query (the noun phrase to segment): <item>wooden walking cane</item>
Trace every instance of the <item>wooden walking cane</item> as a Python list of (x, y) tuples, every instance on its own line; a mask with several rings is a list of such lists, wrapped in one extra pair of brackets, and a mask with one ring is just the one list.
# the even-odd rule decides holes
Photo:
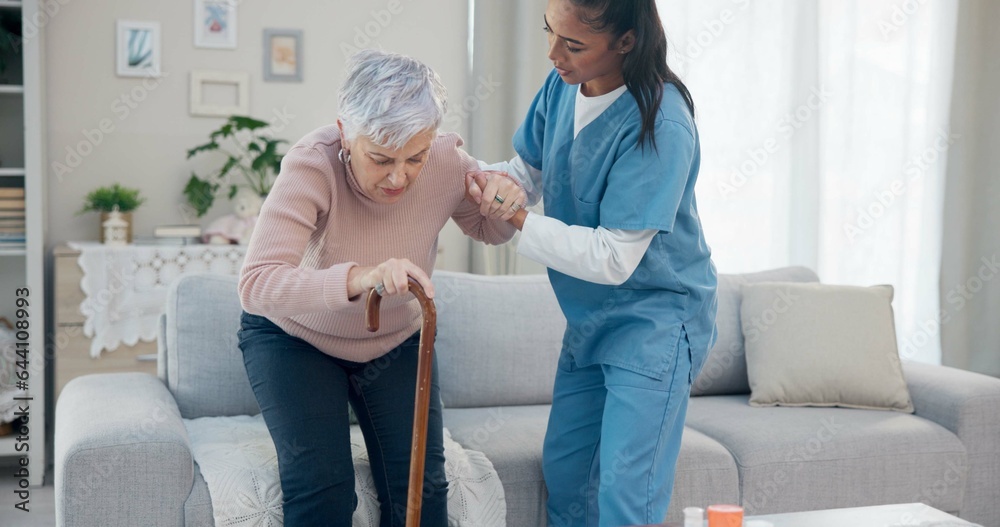
[[(423, 317), (423, 321), (418, 351), (418, 367), (414, 409), (414, 418), (407, 504), (406, 527), (419, 527), (421, 510), (430, 396), (432, 367), (436, 326), (436, 309), (433, 300), (427, 297), (422, 287), (414, 278), (409, 277), (409, 290), (420, 302)], [(366, 325), (369, 332), (376, 332), (379, 327), (379, 309), (381, 297), (373, 288), (368, 295), (366, 307)]]

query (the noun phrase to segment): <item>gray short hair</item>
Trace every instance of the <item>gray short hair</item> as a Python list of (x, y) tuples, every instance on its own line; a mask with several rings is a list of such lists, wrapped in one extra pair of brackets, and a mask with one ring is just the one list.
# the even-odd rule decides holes
[(416, 59), (379, 50), (370, 49), (357, 52), (348, 60), (348, 74), (339, 94), (339, 117), (343, 125), (346, 138), (352, 140), (359, 135), (363, 135), (382, 147), (397, 149), (403, 147), (409, 140), (422, 131), (439, 127), (446, 111), (447, 92), (439, 77), (432, 69)]

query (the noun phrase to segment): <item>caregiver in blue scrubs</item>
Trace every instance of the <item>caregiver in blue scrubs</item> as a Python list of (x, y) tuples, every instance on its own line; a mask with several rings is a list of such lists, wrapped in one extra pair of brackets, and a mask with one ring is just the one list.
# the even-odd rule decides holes
[[(544, 444), (543, 467), (548, 493), (549, 525), (615, 527), (663, 522), (669, 506), (691, 384), (715, 339), (716, 273), (698, 216), (694, 191), (701, 159), (691, 94), (666, 64), (666, 40), (654, 0), (549, 0), (543, 23), (549, 39), (548, 57), (555, 67), (536, 96), (513, 141), (517, 157), (508, 162), (480, 166), (485, 172), (469, 174), (469, 193), (485, 215), (506, 219), (522, 230), (517, 252), (548, 267), (549, 278), (568, 323), (555, 381), (552, 409)], [(503, 176), (517, 178), (527, 193), (499, 196), (497, 183)], [(522, 206), (536, 203), (543, 196), (545, 215), (526, 212)]]

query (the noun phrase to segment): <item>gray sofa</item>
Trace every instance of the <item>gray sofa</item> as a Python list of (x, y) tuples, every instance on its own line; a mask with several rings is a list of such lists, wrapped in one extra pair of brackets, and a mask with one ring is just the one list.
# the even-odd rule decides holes
[[(724, 502), (741, 504), (752, 514), (920, 501), (986, 526), (1000, 526), (1000, 380), (944, 367), (905, 363), (905, 372), (916, 414), (834, 408), (753, 408), (747, 405), (749, 391), (739, 318), (740, 284), (757, 281), (816, 281), (816, 275), (804, 268), (787, 268), (757, 274), (720, 276), (719, 339), (693, 388), (669, 518), (676, 520), (682, 507)], [(192, 457), (182, 418), (259, 413), (237, 346), (236, 335), (240, 311), (235, 278), (207, 275), (183, 278), (174, 284), (161, 325), (158, 378), (142, 374), (103, 374), (76, 378), (64, 388), (56, 409), (55, 484), (57, 525), (82, 526), (208, 526), (213, 524), (209, 491)], [(504, 485), (510, 527), (545, 526), (541, 449), (551, 398), (551, 387), (565, 323), (545, 276), (490, 277), (437, 271), (434, 277), (438, 315), (438, 354), (446, 425), (455, 440), (490, 457)]]

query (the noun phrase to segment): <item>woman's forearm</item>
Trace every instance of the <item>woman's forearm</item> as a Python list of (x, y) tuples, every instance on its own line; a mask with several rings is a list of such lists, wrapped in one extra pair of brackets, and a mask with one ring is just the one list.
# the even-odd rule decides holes
[(569, 276), (590, 282), (607, 285), (620, 285), (628, 279), (639, 265), (658, 230), (625, 230), (598, 228), (594, 229), (582, 226), (568, 225), (556, 219), (537, 215), (525, 218), (518, 249), (519, 254)]
[(517, 230), (521, 231), (528, 214), (527, 210), (522, 208), (515, 213), (507, 222), (514, 226)]

